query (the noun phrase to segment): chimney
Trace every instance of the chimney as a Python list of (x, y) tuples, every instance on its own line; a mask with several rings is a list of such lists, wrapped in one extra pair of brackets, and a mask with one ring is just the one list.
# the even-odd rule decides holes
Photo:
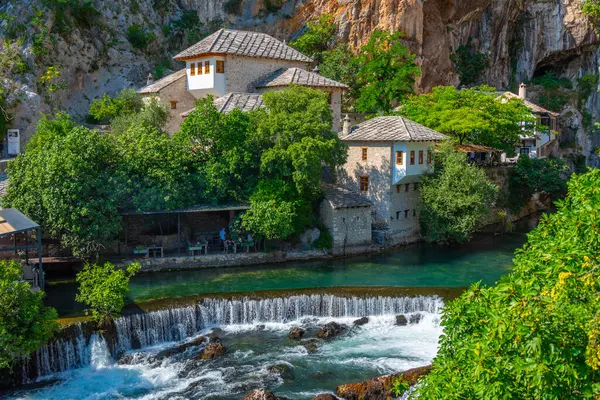
[(312, 72), (319, 74), (320, 72), (319, 66), (317, 65), (316, 65), (313, 70)]
[(342, 136), (344, 137), (349, 135), (350, 134), (351, 126), (351, 121), (348, 115), (347, 113), (343, 121)]
[(151, 73), (150, 72), (147, 78), (147, 82), (146, 85), (148, 86), (152, 84), (153, 84), (154, 80), (153, 82), (153, 77)]
[(527, 86), (525, 83), (521, 83), (519, 87), (519, 94), (518, 92), (519, 97), (526, 101), (527, 97)]

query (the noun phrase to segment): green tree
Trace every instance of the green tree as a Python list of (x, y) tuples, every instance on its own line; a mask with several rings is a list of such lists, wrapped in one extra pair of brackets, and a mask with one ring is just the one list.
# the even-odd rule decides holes
[(47, 234), (60, 239), (62, 244), (71, 249), (76, 256), (88, 257), (96, 255), (103, 247), (114, 239), (120, 230), (120, 219), (113, 196), (114, 186), (114, 168), (116, 161), (110, 137), (96, 131), (73, 125), (68, 116), (60, 114), (54, 121), (44, 117), (38, 124), (34, 138), (27, 147), (25, 153), (18, 156), (9, 166), (10, 179), (3, 202), (3, 207), (16, 207), (39, 223)]
[(131, 127), (142, 127), (149, 130), (165, 131), (164, 130), (171, 117), (169, 107), (156, 99), (152, 99), (145, 103), (139, 110), (130, 112), (125, 112), (115, 116), (110, 121), (112, 133), (117, 136), (128, 130)]
[(344, 93), (343, 100), (344, 109), (350, 110), (354, 108), (356, 100), (359, 96), (361, 86), (357, 78), (360, 67), (357, 56), (353, 54), (347, 44), (339, 44), (332, 49), (322, 53), (322, 61), (319, 66), (320, 74), (326, 77), (343, 83), (349, 86), (349, 90)]
[(28, 355), (46, 343), (51, 336), (58, 331), (57, 314), (53, 308), (45, 307), (43, 301), (44, 291), (32, 292), (29, 284), (22, 281), (22, 272), (21, 265), (14, 261), (0, 261), (0, 368), (9, 368), (13, 362)]
[(141, 266), (136, 263), (132, 263), (125, 269), (116, 268), (113, 264), (108, 263), (94, 265), (88, 264), (77, 275), (76, 279), (79, 284), (79, 290), (75, 300), (88, 306), (93, 319), (102, 327), (114, 319), (123, 310), (125, 297), (129, 290), (129, 284), (130, 278), (140, 270)]
[(421, 202), (420, 224), (424, 235), (429, 241), (442, 243), (455, 242), (461, 243), (470, 240), (472, 234), (479, 225), (482, 219), (489, 211), (496, 198), (498, 190), (497, 186), (491, 183), (482, 169), (467, 163), (465, 154), (454, 150), (453, 142), (449, 141), (443, 144), (438, 155), (435, 171), (431, 176), (424, 176), (420, 186)]
[(381, 112), (390, 113), (396, 105), (410, 94), (414, 93), (416, 79), (421, 73), (420, 67), (415, 64), (415, 54), (411, 54), (409, 50), (402, 42), (403, 34), (399, 32), (393, 33), (375, 30), (372, 34), (367, 44), (361, 48), (358, 61), (360, 66), (357, 76), (358, 82), (360, 86), (359, 97), (356, 102), (356, 109), (362, 112)]
[(509, 188), (510, 200), (510, 206), (513, 211), (517, 210), (535, 193), (547, 193), (555, 195), (562, 193), (566, 190), (566, 177), (568, 168), (562, 159), (554, 158), (541, 158), (532, 159), (526, 156), (520, 156), (516, 165), (510, 172)]
[(452, 86), (446, 87), (437, 87), (427, 94), (409, 97), (398, 111), (399, 114), (433, 129), (452, 137), (461, 144), (467, 142), (484, 145), (503, 150), (510, 154), (514, 153), (514, 149), (518, 144), (524, 128), (533, 129), (535, 120), (530, 111), (519, 98), (501, 100), (494, 92), (494, 88), (486, 86), (459, 90)]
[(440, 340), (440, 349), (434, 361), (432, 372), (421, 381), (416, 394), (419, 399), (596, 399), (600, 390), (600, 304), (597, 297), (600, 290), (600, 170), (595, 169), (581, 175), (573, 175), (568, 184), (568, 196), (557, 202), (557, 212), (544, 216), (536, 230), (529, 234), (527, 243), (516, 254), (512, 271), (491, 288), (476, 283), (458, 299), (446, 304), (442, 319), (444, 333)]
[(337, 29), (332, 15), (326, 14), (322, 14), (316, 21), (310, 21), (306, 24), (306, 28), (302, 35), (289, 45), (304, 54), (314, 59), (318, 64), (322, 59), (322, 54), (330, 48), (335, 41), (335, 37)]
[(132, 89), (124, 89), (113, 98), (107, 94), (105, 94), (100, 98), (94, 100), (90, 106), (89, 114), (98, 121), (107, 122), (118, 116), (128, 115), (138, 113), (143, 108), (144, 104), (141, 96)]
[(119, 209), (142, 211), (154, 210), (167, 210), (184, 207), (199, 202), (194, 195), (195, 168), (190, 164), (186, 153), (189, 149), (184, 148), (170, 138), (167, 133), (159, 131), (152, 127), (147, 127), (142, 124), (133, 124), (124, 133), (117, 135), (114, 139), (115, 145), (114, 149), (119, 160), (114, 176), (116, 183), (113, 195), (117, 200)]
[(227, 114), (219, 113), (213, 103), (213, 98), (210, 96), (198, 101), (196, 109), (186, 118), (179, 131), (173, 139), (189, 150), (188, 155), (190, 163), (198, 167), (201, 184), (198, 188), (199, 195), (205, 202), (214, 203), (233, 200), (238, 201), (246, 201), (257, 184), (260, 167), (260, 156), (269, 142), (260, 142), (255, 134), (258, 115), (254, 113), (244, 113), (236, 109)]

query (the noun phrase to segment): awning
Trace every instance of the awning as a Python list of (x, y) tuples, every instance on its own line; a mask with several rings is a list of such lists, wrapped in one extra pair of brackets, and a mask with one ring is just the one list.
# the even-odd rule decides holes
[(0, 210), (0, 238), (18, 233), (38, 229), (39, 225), (23, 214), (19, 210), (12, 208)]
[(230, 211), (237, 211), (248, 210), (251, 206), (247, 203), (228, 203), (230, 204), (214, 205), (199, 205), (176, 209), (170, 210), (162, 210), (140, 211), (133, 211), (133, 210), (121, 212), (120, 215), (124, 216), (131, 215), (150, 215), (169, 214), (188, 213), (207, 212)]

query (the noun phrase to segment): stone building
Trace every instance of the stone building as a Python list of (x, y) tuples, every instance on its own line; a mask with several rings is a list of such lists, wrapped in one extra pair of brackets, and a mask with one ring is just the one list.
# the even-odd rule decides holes
[[(328, 93), (333, 115), (333, 130), (339, 132), (341, 123), (342, 91), (349, 89), (346, 85), (324, 77), (308, 69), (313, 60), (267, 34), (226, 29), (221, 29), (175, 56), (175, 60), (186, 62), (186, 68), (172, 74), (139, 90), (141, 95), (157, 97), (171, 108), (172, 121), (168, 127), (170, 133), (177, 131), (182, 121), (194, 107), (195, 100), (211, 94), (215, 99), (215, 103), (220, 105), (226, 102), (230, 105), (227, 111), (244, 104), (246, 111), (262, 106), (261, 94), (267, 91), (280, 90), (293, 84), (308, 86)], [(245, 99), (253, 99), (252, 103), (244, 103)], [(252, 94), (257, 96), (246, 96)]]
[(358, 193), (335, 185), (328, 184), (323, 186), (324, 198), (320, 205), (320, 220), (331, 233), (333, 240), (333, 250), (334, 254), (339, 253), (344, 254), (348, 252), (354, 253), (372, 245), (372, 221), (371, 210), (373, 203)]
[(337, 173), (339, 184), (373, 202), (372, 216), (374, 228), (381, 234), (376, 239), (386, 245), (392, 245), (417, 241), (420, 237), (418, 214), (420, 197), (418, 187), (422, 175), (431, 172), (433, 168), (433, 148), (435, 143), (442, 140), (446, 137), (440, 133), (400, 116), (384, 116), (371, 119), (352, 127), (345, 121), (341, 139), (348, 145), (348, 158), (346, 163)]

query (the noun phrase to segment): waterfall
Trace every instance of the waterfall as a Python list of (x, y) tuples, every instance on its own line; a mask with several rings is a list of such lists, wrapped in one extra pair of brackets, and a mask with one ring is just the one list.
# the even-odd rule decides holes
[[(121, 352), (136, 348), (141, 348), (165, 342), (174, 342), (183, 341), (208, 327), (238, 324), (253, 324), (269, 322), (288, 322), (304, 317), (329, 317), (333, 318), (392, 315), (404, 314), (416, 312), (439, 313), (444, 301), (438, 296), (394, 297), (379, 296), (373, 297), (347, 297), (325, 294), (315, 294), (263, 299), (240, 298), (228, 299), (204, 299), (197, 304), (191, 306), (123, 316), (115, 320), (117, 335), (114, 352)], [(90, 365), (95, 368), (102, 368), (110, 365), (112, 358), (105, 340), (101, 335), (94, 334), (88, 339), (79, 324), (70, 339), (58, 339), (37, 350), (32, 357), (28, 370), (38, 377), (53, 375), (60, 372)]]

